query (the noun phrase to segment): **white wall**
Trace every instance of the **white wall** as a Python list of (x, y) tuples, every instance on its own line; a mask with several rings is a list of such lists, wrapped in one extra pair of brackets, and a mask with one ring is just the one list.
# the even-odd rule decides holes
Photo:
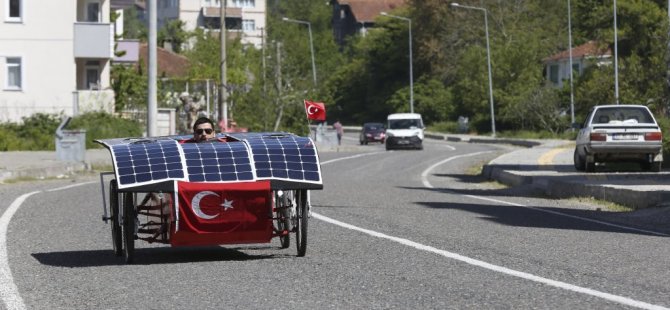
[[(22, 3), (23, 23), (5, 23), (4, 0), (0, 9), (0, 56), (0, 122), (19, 121), (21, 117), (28, 116), (36, 112), (55, 113), (62, 111), (72, 113), (72, 91), (76, 89), (75, 61), (73, 55), (73, 25), (76, 14), (76, 4), (67, 0), (34, 1), (24, 0)], [(21, 57), (22, 63), (22, 90), (10, 91), (5, 89), (7, 76), (5, 61), (7, 56)]]

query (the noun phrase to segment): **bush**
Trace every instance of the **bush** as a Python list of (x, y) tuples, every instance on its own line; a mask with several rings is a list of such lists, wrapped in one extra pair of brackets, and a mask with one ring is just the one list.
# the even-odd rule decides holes
[(670, 158), (670, 120), (666, 117), (659, 117), (658, 116), (657, 121), (660, 127), (663, 135), (663, 155), (664, 161), (665, 161)]
[(0, 151), (37, 150), (55, 150), (55, 140), (54, 135), (57, 128), (61, 121), (62, 115), (54, 114), (37, 113), (25, 118), (24, 116), (22, 124), (12, 123), (8, 123), (0, 124)]
[(142, 125), (137, 121), (120, 118), (104, 112), (89, 112), (73, 118), (66, 128), (71, 129), (82, 129), (86, 130), (86, 148), (98, 148), (102, 146), (92, 140), (129, 137), (140, 137), (143, 133)]

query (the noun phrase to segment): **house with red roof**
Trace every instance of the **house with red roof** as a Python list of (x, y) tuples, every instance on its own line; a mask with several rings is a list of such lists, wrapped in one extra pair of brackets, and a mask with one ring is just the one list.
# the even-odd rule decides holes
[[(599, 66), (606, 65), (611, 65), (612, 61), (612, 52), (609, 47), (595, 41), (589, 41), (572, 49), (572, 60), (573, 78), (575, 78), (583, 73), (586, 68), (593, 65)], [(565, 50), (544, 59), (543, 61), (545, 70), (544, 71), (546, 81), (551, 85), (557, 87), (563, 87), (563, 83), (570, 80), (570, 50)]]
[(365, 35), (368, 28), (374, 27), (375, 19), (379, 16), (381, 12), (390, 12), (399, 7), (405, 5), (406, 0), (331, 0), (331, 4), (333, 8), (332, 24), (335, 40), (341, 46), (345, 45), (347, 37), (356, 34)]

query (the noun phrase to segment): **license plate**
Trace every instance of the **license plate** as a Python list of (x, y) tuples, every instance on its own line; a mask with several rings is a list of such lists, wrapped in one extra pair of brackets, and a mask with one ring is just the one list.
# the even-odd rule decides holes
[(401, 144), (407, 144), (410, 142), (406, 140), (400, 140), (396, 143)]
[(638, 140), (638, 135), (636, 134), (614, 134), (612, 138), (614, 139), (612, 140)]

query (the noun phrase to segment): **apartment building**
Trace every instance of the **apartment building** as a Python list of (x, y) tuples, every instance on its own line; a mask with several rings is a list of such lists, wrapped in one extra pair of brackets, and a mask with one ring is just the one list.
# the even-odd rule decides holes
[(113, 111), (114, 94), (110, 87), (110, 61), (114, 53), (113, 26), (109, 23), (110, 9), (109, 0), (59, 0), (39, 1), (17, 0), (0, 0), (0, 122), (18, 122), (24, 117), (37, 113), (62, 113), (71, 115), (90, 110)]
[[(185, 31), (192, 31), (198, 28), (211, 29), (216, 30), (220, 29), (220, 12), (221, 0), (166, 0), (158, 3), (157, 15), (159, 29), (164, 24), (170, 20), (178, 19), (185, 22)], [(260, 48), (262, 44), (263, 31), (266, 26), (266, 0), (227, 0), (226, 5), (226, 17), (225, 22), (229, 35), (233, 37), (240, 37), (243, 44), (249, 44)]]

